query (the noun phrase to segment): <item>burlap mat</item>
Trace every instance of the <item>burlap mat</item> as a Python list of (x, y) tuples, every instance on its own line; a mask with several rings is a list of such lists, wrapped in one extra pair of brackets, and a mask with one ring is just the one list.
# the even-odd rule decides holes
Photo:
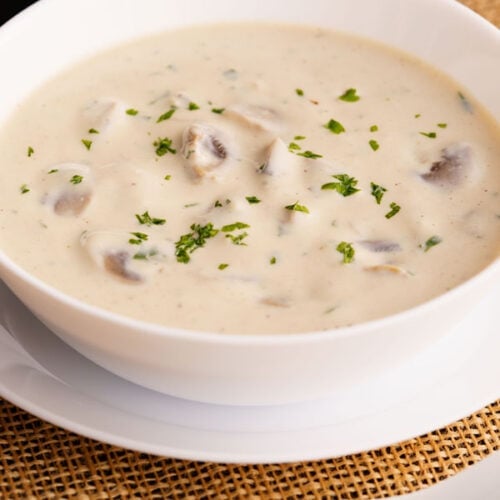
[[(244, 498), (251, 499), (311, 498), (364, 499), (384, 498), (411, 492), (430, 486), (453, 475), (500, 449), (500, 400), (469, 417), (438, 431), (394, 446), (339, 458), (314, 462), (281, 465), (251, 466), (219, 465), (161, 458), (122, 449), (87, 439), (48, 424), (0, 399), (0, 499), (117, 499), (121, 498), (172, 499)], [(494, 23), (500, 26), (500, 0), (463, 0), (466, 4)]]

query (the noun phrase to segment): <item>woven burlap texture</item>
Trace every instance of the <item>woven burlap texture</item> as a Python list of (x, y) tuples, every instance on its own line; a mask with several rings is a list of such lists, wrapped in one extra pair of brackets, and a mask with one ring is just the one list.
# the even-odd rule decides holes
[[(473, 415), (443, 429), (400, 444), (351, 456), (314, 462), (278, 465), (239, 466), (192, 462), (156, 457), (122, 449), (81, 437), (46, 423), (0, 399), (0, 500), (91, 499), (204, 499), (215, 498), (223, 500), (231, 498), (260, 499), (302, 498), (361, 499), (385, 498), (415, 491), (432, 485), (455, 474), (500, 449), (500, 400)], [(500, 25), (500, 0), (464, 0), (463, 2), (497, 25)]]

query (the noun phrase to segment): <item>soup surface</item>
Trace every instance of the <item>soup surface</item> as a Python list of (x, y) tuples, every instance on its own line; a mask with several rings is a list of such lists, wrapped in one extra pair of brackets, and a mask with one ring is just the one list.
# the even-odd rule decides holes
[(314, 28), (252, 24), (195, 27), (141, 40), (86, 60), (37, 90), (1, 128), (0, 236), (2, 249), (29, 272), (78, 299), (131, 317), (175, 327), (221, 332), (262, 333), (317, 331), (353, 324), (399, 312), (435, 297), (473, 276), (497, 257), (500, 244), (500, 132), (498, 126), (463, 89), (442, 74), (407, 55), (369, 41)]

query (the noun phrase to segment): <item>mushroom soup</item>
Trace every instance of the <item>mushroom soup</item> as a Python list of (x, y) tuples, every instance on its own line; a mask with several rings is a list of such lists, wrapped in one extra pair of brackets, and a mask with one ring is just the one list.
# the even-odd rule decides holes
[(3, 250), (30, 273), (78, 299), (127, 316), (173, 327), (232, 333), (266, 333), (316, 331), (358, 323), (396, 313), (427, 301), (467, 280), (496, 259), (500, 245), (500, 132), (497, 124), (464, 89), (421, 61), (376, 43), (315, 28), (251, 24), (225, 25), (189, 28), (138, 41), (88, 59), (42, 87), (20, 105), (1, 131), (0, 231)]

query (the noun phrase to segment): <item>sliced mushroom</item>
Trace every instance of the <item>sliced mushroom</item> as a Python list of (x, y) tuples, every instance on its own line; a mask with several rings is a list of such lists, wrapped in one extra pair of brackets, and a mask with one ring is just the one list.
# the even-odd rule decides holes
[(95, 129), (100, 134), (104, 133), (125, 119), (127, 107), (125, 103), (113, 98), (104, 98), (92, 101), (84, 110), (83, 114), (89, 128)]
[(93, 189), (93, 177), (88, 166), (82, 164), (72, 163), (66, 163), (53, 166), (44, 175), (42, 181), (44, 189), (44, 193), (41, 199), (42, 204), (51, 207), (56, 215), (67, 217), (78, 217), (83, 213), (90, 203), (92, 199)]
[(148, 277), (158, 270), (160, 265), (174, 254), (174, 246), (171, 242), (163, 241), (152, 241), (151, 237), (138, 244), (132, 244), (133, 234), (123, 231), (103, 230), (84, 232), (80, 239), (80, 243), (95, 264), (100, 268), (112, 275), (131, 283), (140, 283), (146, 281)]
[(186, 160), (186, 165), (196, 177), (201, 178), (205, 176), (224, 163), (228, 156), (228, 150), (222, 138), (222, 134), (214, 128), (205, 124), (193, 124), (184, 131), (183, 140), (182, 153)]
[(131, 257), (129, 253), (125, 251), (109, 252), (103, 256), (103, 263), (105, 270), (115, 275), (128, 281), (139, 282), (143, 281), (143, 277), (136, 272), (130, 270), (128, 267)]
[(362, 246), (372, 252), (377, 253), (389, 253), (398, 252), (402, 250), (400, 245), (396, 242), (385, 240), (366, 240), (359, 242)]
[(292, 164), (295, 160), (294, 156), (290, 154), (286, 145), (280, 138), (276, 138), (266, 149), (264, 155), (265, 159), (259, 168), (258, 172), (266, 175), (275, 176), (284, 175), (289, 172)]
[(283, 123), (278, 113), (274, 110), (268, 107), (256, 105), (246, 105), (240, 104), (238, 105), (229, 106), (225, 111), (224, 116), (235, 119), (244, 125), (263, 131), (277, 133), (283, 129)]
[(421, 176), (427, 182), (443, 187), (455, 187), (461, 183), (473, 167), (473, 160), (472, 149), (468, 144), (458, 143), (447, 148), (442, 151), (441, 159), (433, 164), (429, 171)]

